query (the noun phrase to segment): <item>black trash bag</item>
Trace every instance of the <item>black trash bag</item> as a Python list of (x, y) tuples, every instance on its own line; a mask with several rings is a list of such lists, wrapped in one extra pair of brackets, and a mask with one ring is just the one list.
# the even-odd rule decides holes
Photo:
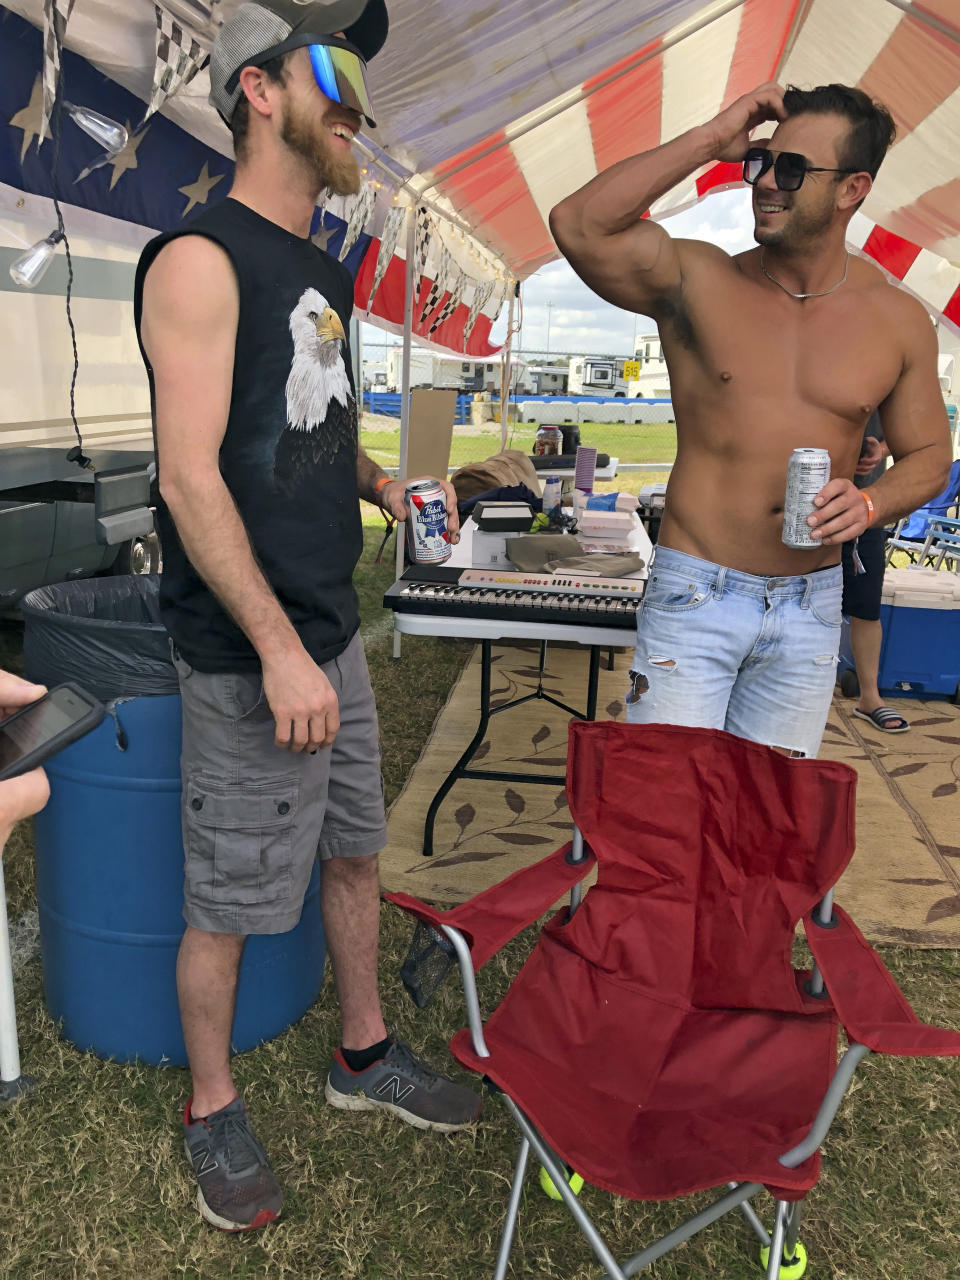
[(178, 694), (180, 685), (171, 658), (168, 634), (161, 620), (159, 605), (159, 575), (131, 575), (80, 580), (34, 589), (19, 602), (25, 623), (24, 640), (25, 667), (28, 678), (51, 687), (69, 679), (105, 703), (118, 698)]

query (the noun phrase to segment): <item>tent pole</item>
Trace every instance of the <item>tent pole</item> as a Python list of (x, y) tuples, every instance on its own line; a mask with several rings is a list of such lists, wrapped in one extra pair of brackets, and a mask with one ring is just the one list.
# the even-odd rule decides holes
[(500, 447), (501, 451), (505, 450), (509, 426), (509, 399), (511, 380), (511, 357), (513, 337), (513, 326), (516, 292), (516, 282), (511, 282), (507, 324), (507, 335), (502, 356), (504, 363), (504, 373), (501, 385), (501, 434)]
[[(414, 275), (416, 207), (412, 205), (407, 208), (406, 223), (406, 259), (404, 305), (404, 325), (401, 385), (401, 413), (399, 467), (399, 479), (406, 479), (410, 422), (410, 377), (413, 315), (416, 285)], [(396, 540), (396, 577), (401, 577), (404, 567), (405, 528), (398, 525)], [(401, 634), (397, 628), (395, 616), (393, 651), (393, 660), (399, 660), (401, 655)]]

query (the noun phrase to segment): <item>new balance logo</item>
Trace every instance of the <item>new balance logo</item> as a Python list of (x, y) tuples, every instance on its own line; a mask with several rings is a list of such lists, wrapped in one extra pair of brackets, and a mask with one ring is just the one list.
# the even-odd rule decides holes
[(410, 1084), (404, 1086), (399, 1076), (394, 1075), (383, 1081), (375, 1090), (377, 1094), (385, 1097), (389, 1096), (395, 1105), (399, 1103), (414, 1091), (414, 1085)]
[(200, 1149), (194, 1153), (192, 1157), (195, 1173), (198, 1178), (203, 1176), (217, 1169), (219, 1166), (217, 1161), (210, 1150)]

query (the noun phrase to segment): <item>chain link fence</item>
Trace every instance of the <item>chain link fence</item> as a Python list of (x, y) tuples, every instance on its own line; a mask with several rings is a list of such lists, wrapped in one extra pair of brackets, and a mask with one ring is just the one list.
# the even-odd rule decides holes
[[(636, 485), (666, 477), (676, 455), (676, 431), (671, 401), (627, 399), (599, 400), (544, 398), (511, 400), (507, 446), (531, 454), (539, 425), (578, 425), (582, 443), (618, 459), (621, 477), (637, 471)], [(484, 401), (465, 396), (459, 397), (450, 458), (451, 469), (489, 457), (500, 449), (500, 401)], [(367, 395), (361, 425), (361, 443), (366, 452), (387, 469), (398, 467), (400, 445), (399, 420), (400, 396), (382, 397)]]

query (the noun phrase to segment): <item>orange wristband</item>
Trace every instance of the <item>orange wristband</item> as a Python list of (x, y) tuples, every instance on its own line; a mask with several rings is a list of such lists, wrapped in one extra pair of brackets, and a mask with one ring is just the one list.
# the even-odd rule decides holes
[(375, 483), (374, 490), (374, 494), (378, 502), (380, 502), (380, 495), (383, 488), (392, 481), (393, 478), (388, 476), (384, 475)]
[(875, 508), (872, 500), (866, 490), (859, 490), (860, 495), (865, 502), (868, 510), (868, 525), (873, 523), (875, 515)]

